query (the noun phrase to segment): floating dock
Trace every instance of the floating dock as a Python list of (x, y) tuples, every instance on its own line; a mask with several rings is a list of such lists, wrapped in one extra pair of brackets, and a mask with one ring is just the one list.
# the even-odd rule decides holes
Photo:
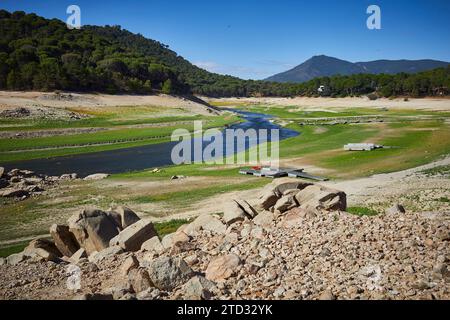
[(285, 177), (302, 178), (320, 181), (327, 181), (328, 179), (323, 177), (315, 176), (309, 174), (303, 171), (305, 170), (303, 169), (276, 168), (264, 167), (253, 167), (250, 169), (243, 169), (239, 170), (239, 173), (245, 175), (251, 175), (259, 177), (263, 177), (275, 179), (276, 178)]

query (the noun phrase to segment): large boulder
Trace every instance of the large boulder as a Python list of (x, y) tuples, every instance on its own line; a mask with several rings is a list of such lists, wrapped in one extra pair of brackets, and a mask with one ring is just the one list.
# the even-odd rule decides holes
[(115, 240), (116, 240), (118, 245), (127, 251), (138, 251), (141, 247), (144, 242), (158, 235), (157, 234), (152, 222), (148, 220), (139, 220), (139, 221), (129, 226), (120, 232)]
[(223, 219), (227, 225), (230, 225), (236, 222), (245, 220), (246, 216), (245, 212), (239, 204), (235, 201), (230, 201), (232, 202), (228, 202), (223, 210), (224, 214)]
[(23, 252), (19, 252), (21, 253), (17, 253), (9, 255), (6, 259), (6, 263), (9, 265), (14, 266), (30, 258), (31, 257), (27, 254)]
[(258, 204), (262, 210), (268, 210), (275, 205), (279, 198), (272, 188), (268, 190), (266, 189), (261, 193), (258, 199), (259, 204)]
[(276, 202), (276, 203), (274, 206), (274, 210), (279, 212), (282, 213), (283, 213), (297, 206), (297, 203), (293, 195), (287, 195), (282, 197)]
[(126, 207), (122, 206), (118, 206), (109, 210), (108, 213), (109, 214), (115, 219), (117, 224), (121, 226), (122, 229), (124, 229), (140, 220), (139, 216), (133, 211), (130, 209)]
[(205, 273), (207, 279), (212, 281), (221, 282), (229, 278), (235, 274), (237, 270), (237, 268), (241, 262), (240, 258), (235, 254), (227, 254), (227, 255), (216, 258), (210, 262)]
[(189, 242), (191, 239), (185, 232), (181, 231), (177, 231), (177, 232), (169, 234), (165, 236), (164, 237), (161, 242), (163, 248), (166, 249), (171, 248), (175, 245)]
[(57, 261), (62, 255), (53, 242), (47, 239), (43, 238), (39, 238), (31, 241), (27, 247), (22, 251), (27, 255), (31, 257), (38, 257), (46, 260), (47, 261)]
[(198, 217), (192, 222), (184, 228), (183, 227), (183, 232), (190, 236), (194, 235), (201, 230), (209, 231), (213, 233), (220, 234), (224, 234), (227, 228), (225, 224), (217, 217), (213, 215), (207, 214), (203, 214)]
[(261, 194), (268, 191), (269, 190), (273, 191), (278, 197), (280, 197), (284, 194), (286, 190), (290, 190), (295, 189), (302, 190), (307, 187), (314, 184), (307, 182), (297, 180), (299, 179), (291, 178), (281, 178), (275, 180), (264, 188)]
[(87, 253), (90, 254), (95, 251), (100, 251), (108, 247), (111, 239), (119, 234), (120, 228), (116, 223), (113, 218), (106, 213), (100, 210), (84, 210), (80, 213), (76, 214), (69, 218), (69, 229), (71, 233), (73, 233), (81, 248), (85, 248)]
[(249, 203), (246, 200), (238, 199), (234, 201), (243, 209), (245, 213), (249, 218), (253, 218), (258, 215), (258, 211)]
[(4, 167), (0, 167), (0, 179), (3, 178), (5, 172), (5, 168)]
[(70, 257), (81, 248), (80, 247), (73, 234), (69, 230), (69, 226), (53, 224), (50, 228), (50, 234), (56, 246), (61, 253), (65, 256)]
[(295, 196), (295, 198), (301, 208), (311, 210), (327, 210), (331, 211), (338, 210), (345, 211), (347, 207), (346, 199), (346, 195), (344, 192), (337, 190), (318, 185), (311, 185), (298, 192)]
[(188, 281), (194, 274), (194, 273), (184, 260), (178, 257), (174, 258), (170, 257), (160, 257), (151, 261), (150, 265), (148, 269), (151, 281), (158, 289), (166, 291), (170, 291), (182, 285)]

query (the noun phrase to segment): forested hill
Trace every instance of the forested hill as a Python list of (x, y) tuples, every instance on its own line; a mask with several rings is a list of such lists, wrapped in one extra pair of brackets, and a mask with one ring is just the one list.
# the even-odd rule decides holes
[(157, 92), (183, 94), (191, 93), (212, 96), (275, 96), (318, 95), (318, 87), (323, 85), (327, 88), (320, 94), (334, 96), (360, 95), (375, 92), (382, 96), (403, 95), (423, 96), (447, 94), (450, 86), (450, 68), (444, 68), (417, 74), (379, 75), (363, 75), (339, 76), (319, 78), (300, 84), (280, 83), (261, 81), (244, 80), (234, 77), (215, 74), (197, 67), (160, 43), (122, 29), (118, 26), (85, 26), (79, 30), (69, 30), (63, 21), (55, 19), (48, 19), (18, 11), (13, 13), (0, 9), (0, 89), (17, 90), (45, 90), (93, 91), (113, 93), (150, 93)]

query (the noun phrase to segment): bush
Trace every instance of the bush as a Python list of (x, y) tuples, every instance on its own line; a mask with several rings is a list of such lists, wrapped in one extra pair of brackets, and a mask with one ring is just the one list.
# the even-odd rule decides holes
[(371, 101), (379, 99), (378, 98), (378, 96), (376, 94), (372, 93), (370, 94), (367, 95), (367, 96)]

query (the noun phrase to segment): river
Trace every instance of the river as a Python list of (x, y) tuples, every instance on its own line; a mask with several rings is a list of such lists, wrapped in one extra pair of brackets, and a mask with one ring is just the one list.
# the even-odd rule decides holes
[[(173, 147), (179, 142), (165, 142), (167, 143), (153, 144), (128, 148), (67, 156), (23, 161), (5, 164), (4, 167), (8, 170), (15, 168), (31, 170), (37, 173), (48, 175), (61, 175), (67, 173), (76, 173), (82, 177), (95, 173), (107, 173), (114, 174), (165, 166), (172, 165), (171, 153)], [(253, 129), (257, 130), (264, 129), (279, 129), (279, 136), (280, 140), (296, 136), (300, 133), (293, 130), (284, 128), (271, 122), (271, 117), (267, 115), (258, 113), (254, 113), (238, 110), (230, 110), (240, 115), (246, 121), (231, 125), (227, 129)], [(250, 143), (247, 139), (245, 146), (246, 150)], [(237, 152), (244, 151), (237, 148), (232, 152)], [(265, 142), (257, 140), (257, 143)], [(204, 145), (208, 144), (210, 142), (205, 142)]]

